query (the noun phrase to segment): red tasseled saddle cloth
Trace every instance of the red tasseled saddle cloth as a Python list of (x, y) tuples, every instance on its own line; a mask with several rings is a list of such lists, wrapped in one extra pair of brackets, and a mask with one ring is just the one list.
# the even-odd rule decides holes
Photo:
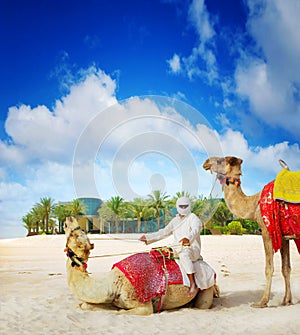
[(294, 240), (297, 246), (298, 251), (300, 254), (300, 204), (288, 203), (284, 201), (274, 200), (273, 195), (274, 181), (272, 181), (263, 188), (260, 200), (259, 202), (263, 220), (267, 228), (271, 238), (274, 251), (277, 252), (281, 248), (283, 235), (294, 235), (298, 238)]
[[(182, 275), (178, 265), (175, 260), (170, 259), (167, 257), (162, 257), (161, 253), (155, 249), (154, 249), (149, 252), (138, 253), (128, 257), (113, 265), (113, 268), (116, 267), (122, 271), (135, 289), (140, 302), (144, 303), (158, 296), (164, 295), (168, 285), (177, 284), (183, 284)], [(166, 269), (165, 273), (164, 267)]]

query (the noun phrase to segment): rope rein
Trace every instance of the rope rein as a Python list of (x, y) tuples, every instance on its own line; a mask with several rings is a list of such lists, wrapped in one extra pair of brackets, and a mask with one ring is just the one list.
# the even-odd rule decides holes
[(181, 246), (181, 248), (178, 252), (172, 251), (174, 258), (178, 258), (180, 253), (182, 252), (184, 246), (181, 244), (174, 244), (167, 247), (163, 247), (153, 248), (146, 250), (133, 251), (129, 252), (119, 253), (108, 254), (92, 256), (89, 256), (89, 258), (100, 258), (118, 256), (127, 255), (144, 252), (149, 252), (153, 249), (164, 251), (167, 251), (171, 256), (171, 252), (169, 248)]
[[(90, 258), (100, 258), (117, 256), (128, 255), (136, 253), (145, 252), (150, 252), (152, 248), (151, 249), (142, 251), (136, 251), (120, 253), (108, 254), (92, 256), (88, 257)], [(105, 241), (105, 240), (109, 241), (110, 240), (129, 241), (136, 242), (134, 241), (139, 241), (138, 239), (130, 238), (121, 238), (115, 237), (101, 238), (96, 238), (90, 237), (91, 240), (101, 240)], [(175, 245), (170, 245), (169, 248), (181, 246), (181, 249), (177, 252), (173, 251), (173, 255), (178, 258), (180, 253), (182, 252), (184, 245), (180, 244), (173, 244)], [(218, 179), (218, 175), (216, 175), (212, 188), (209, 195), (209, 199), (211, 197), (213, 190), (214, 187)], [(153, 248), (162, 250), (166, 251), (163, 249), (169, 247), (162, 247), (158, 248)]]

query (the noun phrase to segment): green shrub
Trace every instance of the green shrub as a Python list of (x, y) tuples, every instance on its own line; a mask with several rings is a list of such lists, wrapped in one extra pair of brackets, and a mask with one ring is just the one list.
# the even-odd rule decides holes
[(216, 225), (212, 227), (215, 229), (221, 230), (219, 231), (223, 234), (227, 234), (228, 233), (228, 229), (227, 226), (222, 226)]
[(241, 220), (243, 228), (245, 228), (249, 234), (260, 234), (259, 226), (257, 222), (255, 221), (249, 220), (243, 219), (245, 220)]
[(241, 235), (247, 231), (242, 225), (239, 221), (233, 221), (229, 223), (227, 227), (228, 231), (229, 234), (234, 235)]
[(209, 229), (205, 228), (204, 228), (200, 231), (200, 235), (211, 235), (211, 231)]

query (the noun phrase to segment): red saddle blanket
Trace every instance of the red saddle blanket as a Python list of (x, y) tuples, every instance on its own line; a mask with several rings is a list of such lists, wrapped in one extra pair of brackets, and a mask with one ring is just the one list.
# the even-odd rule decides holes
[(282, 235), (294, 235), (299, 238), (294, 240), (297, 246), (298, 251), (300, 254), (300, 204), (294, 204), (276, 200), (275, 201), (273, 197), (274, 181), (272, 181), (263, 188), (260, 200), (259, 202), (263, 220), (267, 228), (271, 238), (274, 251), (277, 252), (281, 248), (282, 244)]
[(166, 257), (161, 257), (160, 253), (155, 250), (154, 251), (135, 254), (124, 259), (112, 266), (116, 267), (122, 271), (135, 289), (140, 302), (144, 303), (158, 296), (164, 295), (168, 285), (177, 284), (183, 284), (182, 275), (177, 262)]

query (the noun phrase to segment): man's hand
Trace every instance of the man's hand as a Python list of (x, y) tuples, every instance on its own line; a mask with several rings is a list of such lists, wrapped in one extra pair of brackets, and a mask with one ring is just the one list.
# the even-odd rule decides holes
[(142, 235), (139, 239), (139, 241), (141, 241), (145, 243), (147, 246), (148, 243), (145, 235)]
[(190, 246), (190, 242), (188, 238), (182, 238), (184, 239), (180, 240), (181, 244), (184, 246)]

